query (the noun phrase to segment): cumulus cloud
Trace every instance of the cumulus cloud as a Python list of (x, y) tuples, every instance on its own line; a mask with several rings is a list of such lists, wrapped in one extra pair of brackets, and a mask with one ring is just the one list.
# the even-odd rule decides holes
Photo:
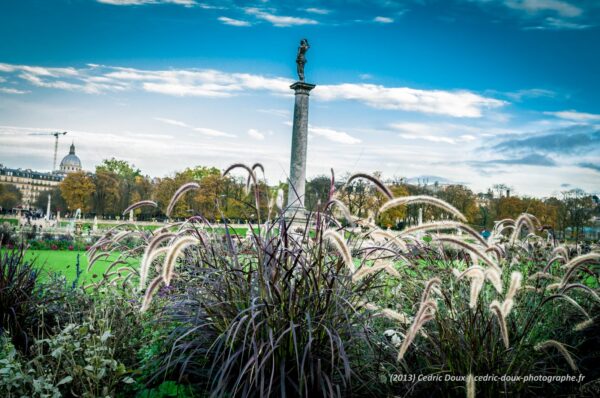
[(509, 0), (504, 2), (508, 7), (519, 10), (525, 11), (529, 13), (535, 13), (547, 11), (555, 12), (557, 14), (563, 17), (575, 17), (579, 16), (583, 13), (582, 9), (565, 1), (555, 0)]
[(265, 139), (265, 134), (258, 131), (259, 130), (253, 129), (249, 129), (247, 132), (248, 136), (249, 136), (254, 139), (257, 140), (261, 141)]
[(251, 23), (247, 21), (230, 18), (228, 17), (222, 16), (217, 19), (220, 21), (224, 24), (232, 26), (241, 27), (246, 27), (251, 26)]
[(373, 19), (374, 22), (386, 24), (393, 23), (394, 21), (394, 19), (388, 17), (378, 16)]
[(17, 95), (29, 93), (29, 91), (21, 90), (13, 88), (1, 87), (0, 88), (0, 93), (9, 94), (13, 94)]
[(594, 114), (579, 112), (575, 110), (564, 110), (566, 111), (552, 112), (544, 112), (547, 114), (555, 116), (559, 118), (579, 122), (587, 122), (600, 121), (600, 114)]
[(315, 14), (324, 15), (331, 13), (331, 10), (321, 8), (312, 7), (304, 9), (304, 11)]
[(159, 117), (155, 117), (154, 120), (170, 125), (189, 129), (193, 131), (198, 132), (204, 135), (212, 137), (227, 137), (231, 138), (237, 136), (218, 130), (209, 128), (201, 127), (194, 127), (184, 122), (178, 120), (166, 118)]
[(414, 122), (400, 122), (389, 124), (391, 129), (400, 133), (399, 136), (404, 139), (411, 140), (423, 140), (431, 142), (445, 143), (452, 144), (473, 142), (480, 137), (487, 136), (491, 134), (505, 134), (505, 130), (498, 128), (488, 128), (475, 126), (471, 125), (442, 122), (420, 123)]
[(190, 127), (189, 125), (183, 122), (177, 120), (165, 118), (157, 117), (156, 117), (153, 119), (164, 123), (167, 124), (180, 127)]
[(213, 137), (228, 137), (232, 138), (236, 137), (235, 135), (231, 134), (218, 130), (209, 128), (199, 127), (195, 127), (191, 130), (201, 133), (201, 134)]
[(313, 19), (297, 17), (289, 16), (282, 16), (273, 14), (255, 7), (245, 8), (245, 12), (250, 15), (252, 15), (259, 19), (269, 22), (274, 26), (279, 27), (285, 27), (303, 25), (314, 25), (319, 23)]
[(550, 90), (537, 88), (531, 89), (525, 89), (512, 92), (504, 93), (507, 97), (515, 101), (521, 101), (527, 98), (540, 98), (544, 97), (548, 98), (552, 98), (556, 97), (556, 93)]
[(499, 108), (507, 103), (503, 101), (486, 97), (467, 91), (422, 90), (405, 87), (386, 87), (381, 85), (367, 84), (355, 84), (347, 83), (335, 85), (319, 85), (314, 92), (316, 97), (324, 101), (341, 100), (357, 100), (375, 108), (395, 110), (411, 111), (447, 115), (457, 117), (481, 117), (485, 109)]
[(155, 4), (172, 4), (181, 5), (189, 7), (197, 4), (195, 0), (97, 0), (97, 2), (105, 4), (120, 6), (142, 5)]
[(323, 127), (309, 126), (308, 130), (310, 134), (322, 137), (330, 141), (345, 144), (357, 144), (361, 142), (361, 140), (352, 136), (345, 132)]
[[(0, 73), (11, 73), (23, 81), (38, 87), (76, 91), (93, 94), (115, 91), (132, 90), (141, 90), (165, 95), (222, 98), (232, 97), (246, 92), (263, 91), (278, 95), (291, 95), (290, 84), (294, 81), (280, 77), (274, 77), (245, 73), (232, 73), (211, 69), (189, 69), (147, 70), (132, 68), (98, 65), (89, 65), (84, 68), (50, 68), (22, 65), (0, 64)], [(318, 85), (314, 91), (315, 100), (328, 101), (348, 100), (361, 102), (373, 108), (444, 115), (455, 117), (474, 118), (481, 117), (486, 110), (504, 106), (507, 102), (464, 90), (451, 91), (441, 90), (424, 90), (405, 87), (387, 87), (382, 85), (343, 83), (342, 84)]]

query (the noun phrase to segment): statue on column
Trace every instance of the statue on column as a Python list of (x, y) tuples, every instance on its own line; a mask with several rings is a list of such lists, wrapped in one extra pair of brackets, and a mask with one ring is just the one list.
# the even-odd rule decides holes
[(307, 39), (302, 39), (300, 42), (300, 46), (298, 47), (298, 51), (296, 60), (297, 66), (297, 72), (299, 81), (304, 82), (304, 66), (307, 62), (306, 59), (305, 54), (310, 47)]

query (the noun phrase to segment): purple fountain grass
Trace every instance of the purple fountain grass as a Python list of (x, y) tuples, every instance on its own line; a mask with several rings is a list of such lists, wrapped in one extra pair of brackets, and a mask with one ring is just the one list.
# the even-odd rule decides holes
[(498, 321), (502, 338), (504, 344), (506, 349), (509, 349), (510, 345), (506, 321), (502, 306), (496, 299), (490, 305), (490, 309), (495, 316)]
[(341, 255), (344, 262), (351, 273), (352, 275), (357, 271), (353, 262), (350, 250), (341, 234), (337, 231), (332, 229), (327, 229), (323, 234), (323, 239), (329, 240)]
[(142, 290), (145, 286), (149, 267), (153, 258), (152, 254), (154, 254), (155, 250), (163, 243), (169, 240), (174, 238), (176, 235), (173, 233), (168, 232), (155, 235), (146, 247), (140, 263), (140, 273), (139, 290)]
[(536, 345), (534, 350), (538, 351), (545, 350), (549, 348), (554, 348), (560, 352), (567, 362), (573, 371), (577, 372), (578, 368), (575, 363), (571, 355), (567, 349), (566, 349), (565, 345), (555, 340), (550, 339)]
[(187, 192), (191, 190), (195, 190), (200, 188), (200, 185), (196, 182), (189, 182), (179, 187), (173, 195), (165, 212), (166, 217), (170, 217), (173, 210), (178, 200)]
[(434, 230), (457, 229), (463, 230), (474, 238), (485, 247), (488, 248), (489, 244), (479, 233), (469, 226), (463, 223), (454, 221), (435, 221), (437, 222), (426, 223), (419, 225), (410, 227), (400, 232), (399, 236), (410, 234), (420, 231)]
[(144, 200), (137, 202), (127, 207), (122, 213), (123, 216), (132, 211), (139, 208), (144, 207), (157, 207), (157, 203), (153, 201), (149, 200)]
[(428, 300), (421, 303), (413, 322), (408, 330), (400, 348), (397, 357), (397, 361), (401, 361), (412, 342), (423, 325), (435, 317), (435, 312), (437, 308), (437, 303), (432, 300)]
[(368, 174), (359, 172), (354, 174), (349, 177), (344, 187), (345, 188), (354, 180), (360, 178), (366, 179), (373, 183), (379, 191), (389, 199), (393, 199), (394, 197), (393, 193), (376, 177)]
[(584, 264), (590, 262), (600, 262), (600, 253), (589, 253), (587, 254), (578, 256), (574, 258), (565, 265), (567, 270), (562, 278), (561, 285), (565, 286), (578, 268)]
[(450, 243), (463, 248), (474, 253), (486, 263), (486, 264), (495, 269), (500, 273), (502, 273), (502, 271), (498, 264), (491, 259), (477, 247), (464, 241), (454, 237), (439, 237), (435, 239), (436, 241)]
[(457, 209), (453, 206), (442, 200), (431, 196), (423, 195), (419, 195), (415, 196), (409, 196), (392, 199), (386, 202), (379, 208), (378, 213), (381, 213), (385, 211), (394, 207), (402, 205), (419, 204), (428, 204), (437, 207), (446, 211), (453, 215), (462, 221), (466, 222), (467, 220), (465, 216)]
[(189, 246), (197, 244), (199, 242), (198, 238), (191, 236), (183, 236), (174, 241), (169, 247), (164, 263), (163, 268), (163, 272), (162, 276), (166, 286), (169, 286), (174, 273), (175, 264), (177, 259), (182, 253), (185, 248)]

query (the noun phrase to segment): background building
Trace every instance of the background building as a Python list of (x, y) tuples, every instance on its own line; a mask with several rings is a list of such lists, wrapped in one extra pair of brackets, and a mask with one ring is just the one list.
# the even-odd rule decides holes
[(35, 202), (40, 193), (51, 190), (60, 184), (67, 174), (80, 171), (82, 170), (81, 162), (79, 158), (75, 153), (75, 146), (71, 143), (69, 154), (64, 157), (60, 164), (60, 168), (52, 173), (35, 171), (28, 169), (14, 169), (5, 167), (0, 163), (0, 184), (13, 184), (18, 188), (22, 195), (22, 201), (21, 206), (28, 210)]

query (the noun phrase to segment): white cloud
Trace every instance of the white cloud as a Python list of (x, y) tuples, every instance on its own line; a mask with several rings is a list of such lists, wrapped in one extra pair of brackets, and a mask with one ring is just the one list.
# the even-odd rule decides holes
[(120, 6), (142, 5), (155, 4), (172, 4), (181, 5), (189, 7), (197, 4), (195, 0), (97, 0), (97, 2), (105, 4)]
[(400, 137), (405, 139), (412, 140), (424, 140), (432, 142), (441, 143), (456, 144), (456, 140), (452, 138), (448, 137), (439, 136), (431, 135), (424, 135), (404, 134), (399, 134)]
[(378, 16), (373, 19), (374, 23), (375, 22), (387, 24), (395, 22), (394, 21), (394, 19), (388, 17)]
[(153, 119), (169, 125), (185, 128), (195, 131), (207, 136), (216, 137), (236, 137), (235, 135), (231, 134), (218, 130), (209, 128), (201, 127), (194, 127), (184, 122), (172, 119), (159, 117), (156, 117)]
[(252, 15), (259, 19), (267, 21), (277, 27), (285, 27), (301, 25), (313, 25), (318, 24), (318, 21), (311, 19), (298, 17), (286, 16), (281, 16), (275, 15), (254, 7), (245, 8), (245, 12), (250, 15)]
[(533, 29), (537, 29), (544, 30), (548, 29), (557, 30), (565, 29), (576, 30), (586, 29), (591, 27), (591, 25), (577, 23), (558, 18), (547, 17), (544, 21), (544, 24), (539, 26), (533, 27)]
[(257, 130), (255, 129), (249, 129), (247, 133), (253, 139), (261, 141), (265, 139), (265, 135)]
[(156, 117), (153, 119), (164, 123), (167, 124), (175, 126), (188, 128), (191, 127), (187, 124), (183, 122), (177, 120), (165, 118), (157, 117)]
[[(10, 73), (34, 86), (96, 94), (108, 92), (128, 90), (139, 90), (167, 95), (218, 98), (232, 97), (246, 92), (263, 91), (278, 95), (293, 95), (289, 87), (293, 80), (246, 73), (232, 73), (209, 69), (192, 69), (146, 70), (131, 68), (96, 65), (91, 65), (85, 68), (49, 68), (21, 65), (0, 64), (0, 73)], [(314, 99), (324, 101), (355, 100), (377, 109), (398, 110), (461, 117), (477, 118), (482, 116), (485, 110), (502, 107), (506, 102), (464, 90), (451, 91), (441, 90), (424, 90), (405, 87), (387, 87), (382, 85), (343, 83), (330, 85), (318, 85), (314, 91)]]
[(4, 87), (0, 87), (0, 93), (9, 94), (25, 94), (30, 92), (28, 91), (11, 88)]
[(535, 13), (547, 11), (555, 12), (559, 15), (565, 17), (575, 17), (579, 16), (583, 13), (582, 9), (567, 2), (558, 0), (507, 0), (505, 2), (506, 6), (531, 13)]
[(330, 141), (345, 144), (357, 144), (361, 142), (361, 140), (352, 136), (345, 132), (332, 129), (328, 128), (309, 126), (308, 131), (312, 134), (322, 137)]
[(331, 13), (331, 10), (320, 8), (310, 7), (312, 8), (308, 8), (304, 9), (304, 11), (315, 14), (324, 15)]
[(229, 17), (222, 16), (217, 19), (220, 21), (224, 24), (232, 26), (241, 27), (246, 27), (251, 26), (251, 23), (247, 21), (229, 18)]
[(258, 109), (258, 113), (259, 112), (276, 116), (284, 118), (289, 118), (290, 116), (290, 111), (285, 109)]
[(556, 97), (557, 93), (553, 91), (545, 89), (535, 88), (530, 89), (524, 89), (513, 92), (509, 92), (505, 93), (506, 96), (515, 101), (521, 101), (526, 98), (540, 98), (544, 97), (548, 98), (552, 98)]
[[(445, 123), (427, 123), (402, 122), (390, 124), (390, 127), (394, 130), (400, 132), (399, 137), (410, 140), (424, 140), (432, 142), (437, 142), (451, 144), (473, 142), (479, 137), (486, 136), (488, 129), (475, 126), (459, 124)], [(497, 128), (493, 130), (495, 135), (505, 133), (505, 131)]]
[(483, 110), (502, 106), (506, 103), (500, 100), (484, 97), (468, 91), (423, 90), (404, 87), (388, 87), (371, 84), (319, 85), (314, 92), (316, 97), (324, 101), (340, 100), (357, 100), (375, 108), (384, 109), (410, 111), (447, 115), (457, 117), (481, 117)]
[(218, 130), (209, 128), (200, 127), (196, 127), (191, 129), (202, 134), (213, 137), (228, 137), (232, 138), (237, 136), (231, 134)]
[(593, 114), (581, 112), (574, 110), (564, 110), (566, 111), (552, 112), (543, 112), (546, 114), (552, 115), (557, 117), (563, 119), (579, 122), (587, 122), (600, 121), (600, 114)]

